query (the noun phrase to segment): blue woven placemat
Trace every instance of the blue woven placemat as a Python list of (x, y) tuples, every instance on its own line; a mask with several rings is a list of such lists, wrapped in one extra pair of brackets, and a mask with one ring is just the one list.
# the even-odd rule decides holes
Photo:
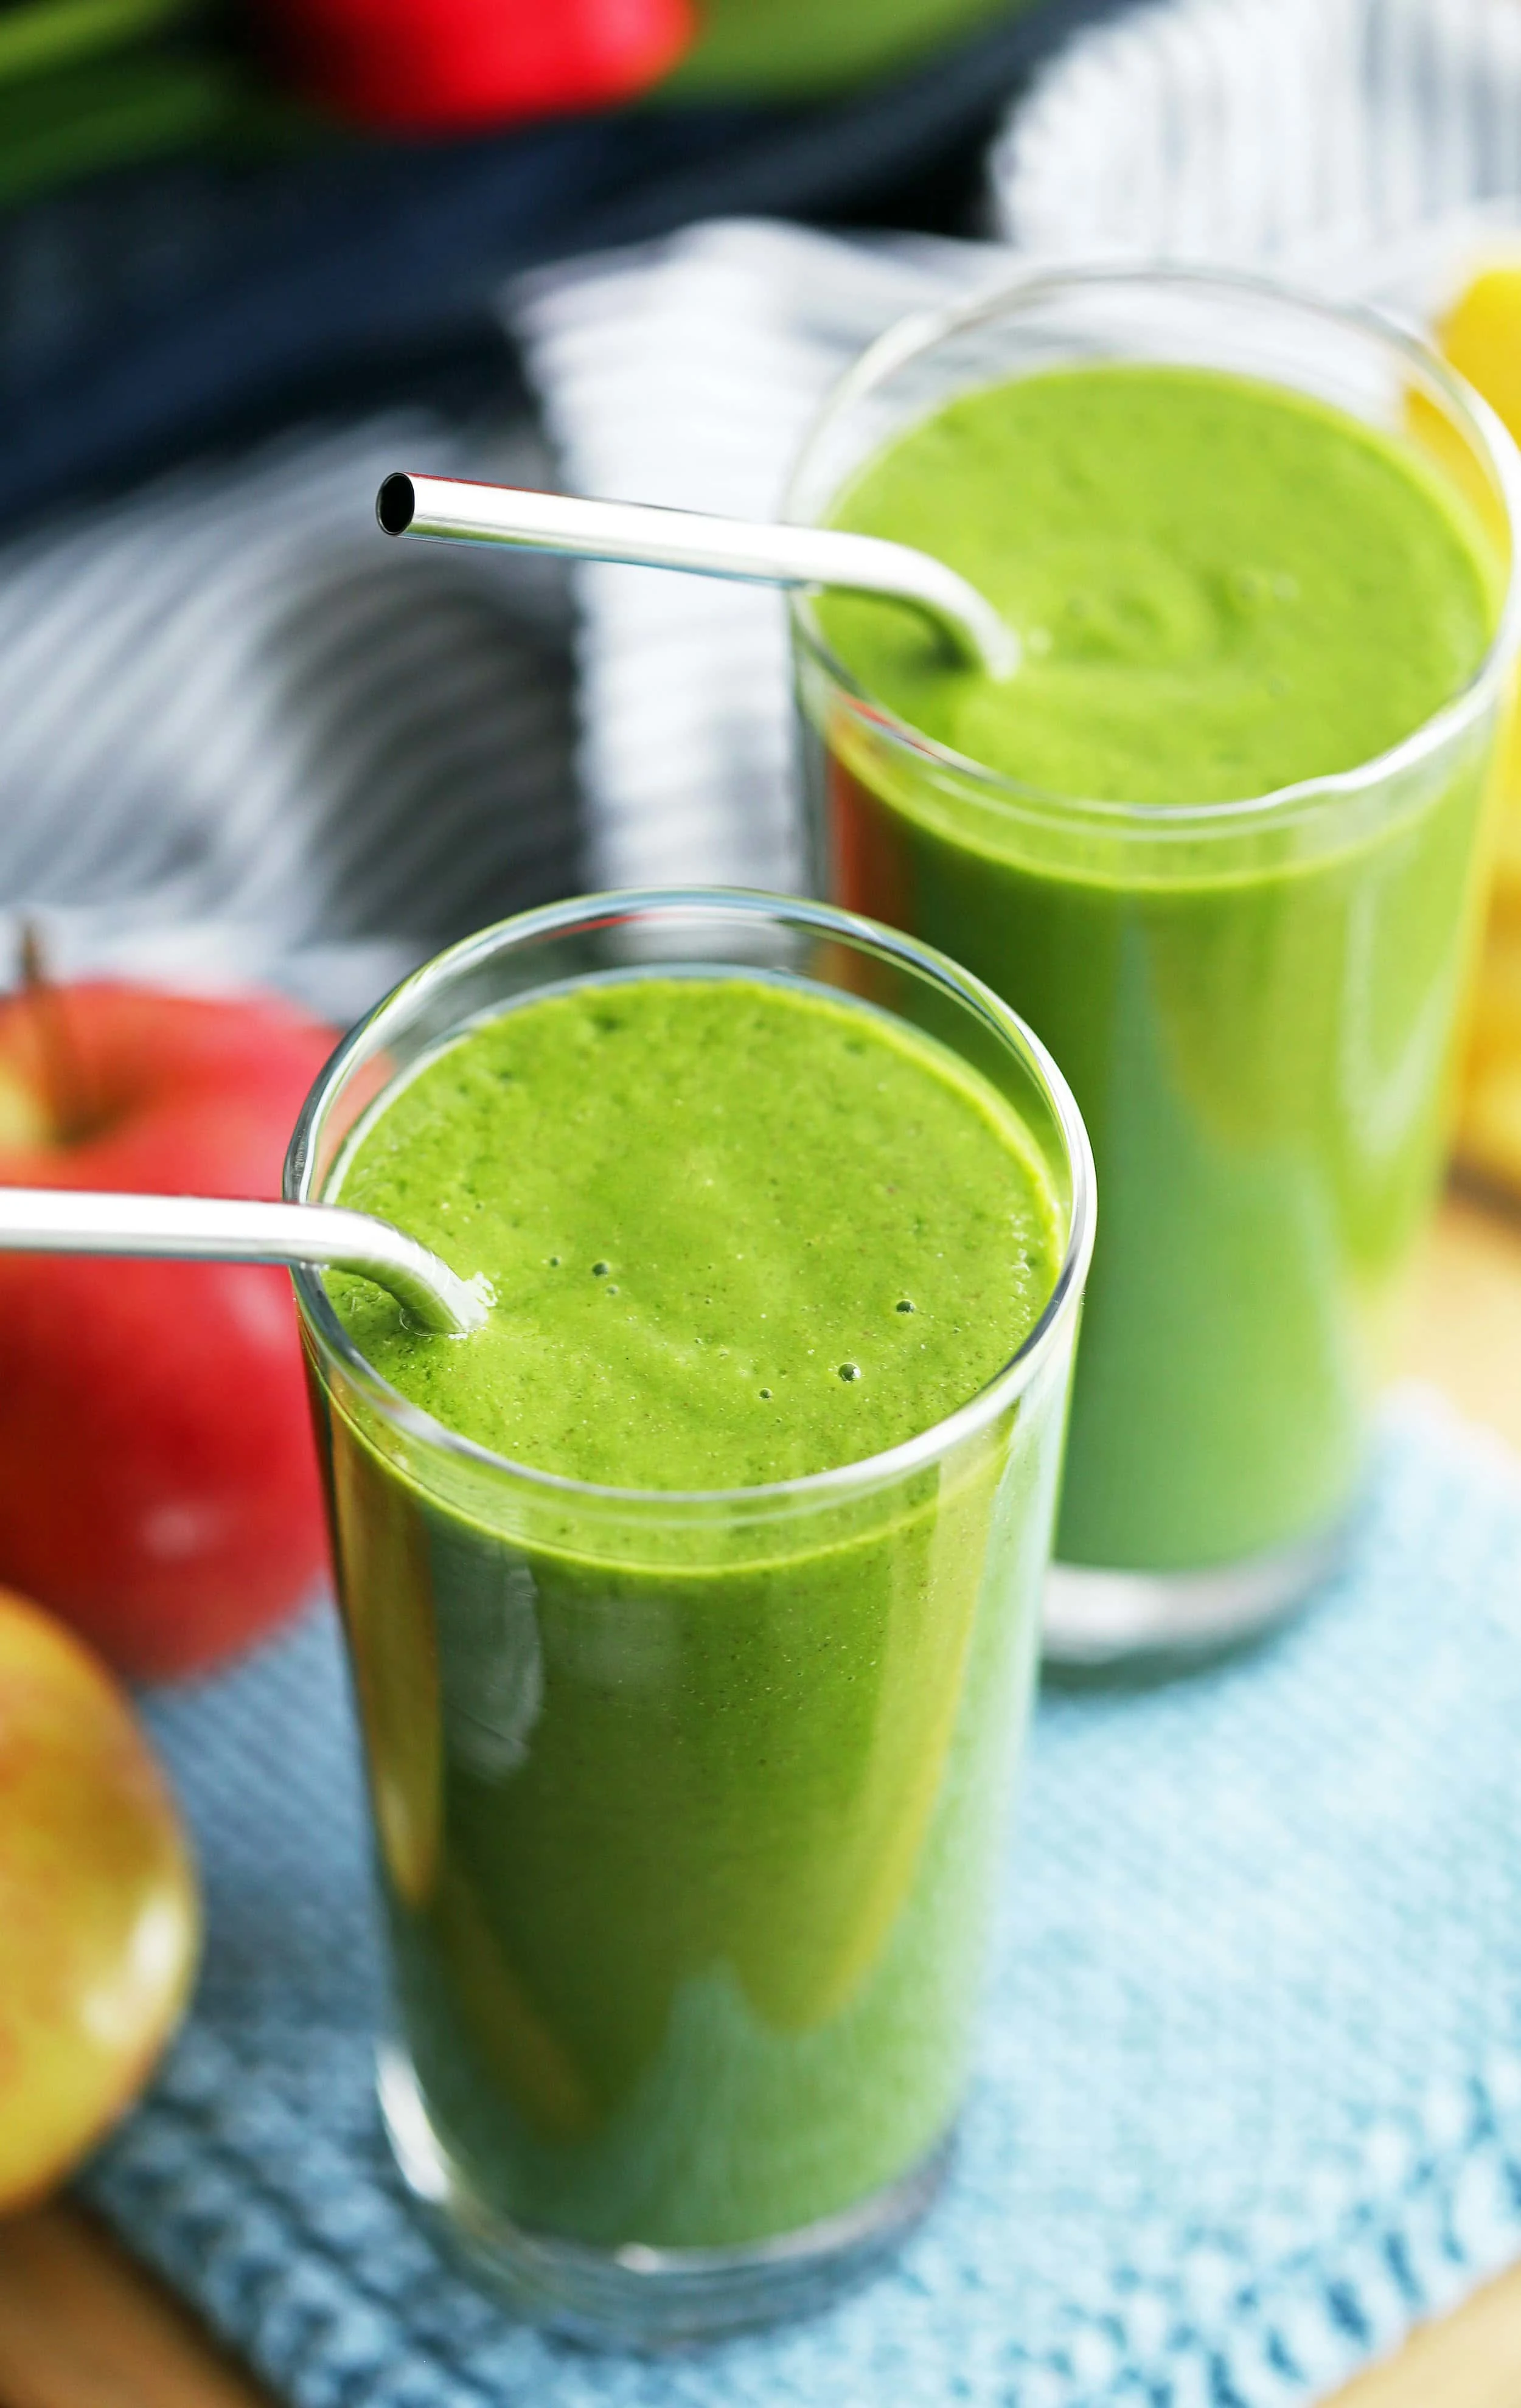
[(1351, 1570), (1296, 1627), (1256, 1653), (1165, 1686), (1048, 1694), (1039, 1714), (978, 2077), (951, 2188), (896, 2271), (817, 2321), (664, 2362), (591, 2354), (513, 2326), (443, 2265), (404, 2205), (377, 2129), (367, 2046), (376, 1973), (350, 1713), (331, 1616), (323, 1611), (227, 1677), (151, 1700), (149, 1712), (198, 1835), (210, 1900), (210, 1945), (196, 2013), (151, 2098), (86, 2175), (87, 2196), (273, 2385), (304, 2408), (793, 2408), (899, 2402), (932, 2408), (1283, 2408), (1316, 2398), (1521, 2247), (1521, 1470), (1428, 1405), (1408, 1402), (1389, 1423), (1374, 1500)]

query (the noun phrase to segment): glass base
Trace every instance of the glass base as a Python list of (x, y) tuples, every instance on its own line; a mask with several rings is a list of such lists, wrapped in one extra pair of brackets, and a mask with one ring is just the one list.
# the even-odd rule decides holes
[(936, 2197), (949, 2166), (953, 2143), (949, 2136), (900, 2181), (835, 2216), (766, 2242), (723, 2249), (664, 2249), (634, 2244), (607, 2249), (523, 2229), (481, 2197), (438, 2138), (404, 2051), (382, 2043), (378, 2056), (378, 2092), (385, 2128), (403, 2179), (478, 2280), (525, 2318), (595, 2345), (667, 2348), (754, 2329), (821, 2308), (874, 2272), (909, 2234)]
[(1317, 1586), (1339, 1569), (1346, 1553), (1351, 1525), (1345, 1521), (1305, 1541), (1229, 1566), (1172, 1572), (1113, 1570), (1057, 1562), (1048, 1576), (1043, 1610), (1042, 1650), (1046, 1664), (1071, 1668), (1101, 1668), (1171, 1655), (1191, 1656), (1217, 1651), (1255, 1637), (1299, 1610)]

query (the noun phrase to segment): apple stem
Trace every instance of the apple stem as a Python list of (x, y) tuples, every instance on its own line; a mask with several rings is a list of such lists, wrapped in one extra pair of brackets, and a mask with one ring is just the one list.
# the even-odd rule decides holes
[(22, 987), (31, 1009), (39, 1054), (42, 1082), (56, 1138), (65, 1144), (88, 1136), (95, 1122), (91, 1084), (70, 1025), (63, 993), (52, 977), (40, 930), (30, 919), (22, 924), (20, 942), (20, 971)]

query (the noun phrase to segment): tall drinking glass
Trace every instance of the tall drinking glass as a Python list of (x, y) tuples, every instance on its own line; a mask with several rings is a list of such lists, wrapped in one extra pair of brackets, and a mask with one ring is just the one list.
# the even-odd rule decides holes
[(1370, 314), (1336, 308), (1246, 280), (1184, 271), (1028, 274), (989, 298), (898, 325), (864, 356), (829, 402), (796, 464), (785, 514), (807, 523), (829, 519), (862, 467), (952, 400), (1014, 379), (1112, 362), (1221, 370), (1326, 402), (1389, 437), (1428, 480), (1447, 481), (1499, 596), (1489, 650), (1468, 686), (1398, 747), (1352, 769), (1234, 802), (1129, 804), (1035, 790), (923, 736), (861, 685), (826, 641), (816, 602), (797, 597), (792, 620), (819, 890), (944, 948), (1012, 1003), (1063, 1063), (1091, 1134), (1106, 1210), (1089, 1294), (1048, 1617), (1049, 1652), (1084, 1660), (1239, 1636), (1299, 1601), (1340, 1554), (1368, 1455), (1370, 1407), (1387, 1357), (1389, 1308), (1430, 1205), (1442, 1163), (1455, 1037), (1483, 892), (1484, 823), (1517, 639), (1517, 455), (1497, 420), (1418, 340)]
[(845, 998), (928, 1033), (1008, 1100), (1040, 1161), (1059, 1214), (1062, 1267), (1045, 1312), (1012, 1361), (947, 1420), (874, 1459), (751, 1490), (676, 1494), (591, 1485), (495, 1456), (401, 1398), (356, 1351), (319, 1274), (295, 1274), (328, 1488), (337, 1579), (367, 1758), (395, 2012), (380, 2051), (380, 2100), (403, 2174), (520, 2305), (590, 2335), (669, 2339), (769, 2318), (825, 2293), (897, 2238), (934, 2192), (961, 2092), (981, 1960), (1036, 1651), (1079, 1306), (1095, 1222), (1090, 1155), (1069, 1090), (1045, 1051), (979, 982), (913, 941), (825, 907), (704, 891), (606, 896), (530, 913), (456, 947), (406, 982), (348, 1039), (311, 1096), (291, 1148), (287, 1195), (330, 1195), (347, 1145), (409, 1075), (465, 1028), (554, 989), (645, 974), (759, 977)]

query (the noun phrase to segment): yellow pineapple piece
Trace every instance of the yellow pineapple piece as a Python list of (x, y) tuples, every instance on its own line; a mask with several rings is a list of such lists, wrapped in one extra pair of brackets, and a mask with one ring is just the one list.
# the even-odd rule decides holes
[(1489, 265), (1476, 276), (1439, 326), (1437, 338), (1448, 361), (1490, 404), (1517, 440), (1521, 442), (1521, 261)]
[(1481, 1178), (1521, 1193), (1521, 898), (1503, 897), (1496, 903), (1471, 1002), (1469, 1039), (1459, 1101), (1456, 1149), (1459, 1161)]
[[(1521, 1195), (1521, 712), (1514, 713), (1502, 772), (1503, 800), (1496, 841), (1491, 916), (1471, 1005), (1470, 1033), (1459, 1097), (1456, 1152), (1459, 1161), (1480, 1177)], [(1476, 276), (1437, 329), (1440, 345), (1450, 363), (1493, 408), (1514, 437), (1521, 442), (1521, 259), (1489, 265)]]

